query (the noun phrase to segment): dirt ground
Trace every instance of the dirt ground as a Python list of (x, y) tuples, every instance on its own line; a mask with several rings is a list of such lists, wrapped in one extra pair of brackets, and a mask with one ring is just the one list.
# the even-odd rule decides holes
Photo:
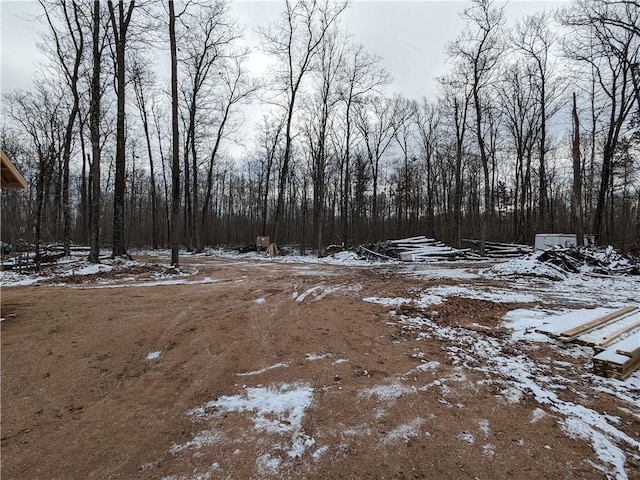
[[(497, 341), (508, 335), (500, 320), (514, 305), (453, 297), (433, 311), (431, 307), (404, 306), (390, 315), (391, 308), (362, 300), (367, 296), (401, 297), (435, 285), (469, 283), (475, 280), (424, 280), (382, 268), (256, 262), (235, 259), (200, 258), (183, 261), (199, 272), (186, 284), (94, 289), (99, 278), (67, 279), (66, 284), (2, 288), (2, 441), (2, 479), (215, 478), (358, 478), (508, 479), (607, 478), (588, 440), (570, 437), (563, 429), (560, 416), (526, 394), (518, 401), (509, 401), (501, 374), (452, 360), (456, 339), (438, 338), (399, 320), (400, 316), (429, 315), (437, 325)], [(640, 441), (640, 416), (617, 397), (591, 388), (582, 376), (589, 368), (584, 357), (572, 358), (543, 343), (533, 347), (523, 342), (504, 342), (501, 355), (527, 358), (547, 366), (559, 361), (570, 387), (560, 393), (565, 401), (579, 401), (590, 409), (621, 418), (616, 427), (635, 441)], [(304, 408), (287, 410), (288, 417), (266, 403), (300, 396)], [(640, 451), (626, 458), (627, 478), (640, 478)], [(112, 287), (145, 277), (144, 271), (132, 271), (113, 280)], [(254, 392), (259, 407), (230, 408), (232, 398), (248, 400)], [(260, 407), (272, 412), (258, 417)]]

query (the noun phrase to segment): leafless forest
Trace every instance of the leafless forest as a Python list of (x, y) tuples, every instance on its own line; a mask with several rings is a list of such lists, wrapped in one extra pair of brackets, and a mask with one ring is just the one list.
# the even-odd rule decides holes
[[(91, 260), (97, 262), (100, 247), (109, 247), (116, 257), (137, 246), (172, 247), (174, 265), (178, 263), (178, 249), (200, 250), (210, 245), (247, 243), (264, 233), (280, 244), (290, 243), (317, 252), (332, 243), (352, 244), (419, 234), (430, 235), (455, 246), (467, 238), (531, 243), (536, 232), (594, 233), (599, 242), (637, 249), (640, 236), (640, 3), (636, 0), (579, 0), (557, 9), (507, 23), (501, 2), (477, 1), (461, 13), (467, 26), (446, 48), (450, 65), (433, 98), (406, 98), (390, 90), (390, 74), (382, 68), (380, 58), (354, 41), (341, 19), (348, 4), (324, 0), (285, 1), (278, 22), (262, 26), (260, 50), (274, 62), (268, 74), (258, 79), (249, 76), (249, 55), (242, 29), (224, 0), (200, 2), (40, 0), (43, 14), (37, 19), (47, 30), (41, 43), (47, 57), (30, 89), (11, 91), (2, 98), (1, 148), (27, 178), (28, 189), (2, 192), (2, 241), (38, 244), (46, 242), (91, 245)], [(256, 126), (243, 122), (246, 105), (263, 105), (264, 117)], [(231, 155), (230, 150), (240, 139), (246, 148), (242, 155)], [(410, 56), (419, 63), (422, 45), (416, 45)]]

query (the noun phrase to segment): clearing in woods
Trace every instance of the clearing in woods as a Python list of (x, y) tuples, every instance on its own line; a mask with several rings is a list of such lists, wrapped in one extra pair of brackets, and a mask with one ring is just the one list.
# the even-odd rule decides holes
[(186, 479), (241, 478), (619, 478), (640, 478), (640, 373), (621, 381), (593, 375), (591, 348), (561, 343), (534, 330), (571, 309), (612, 308), (640, 303), (640, 282), (628, 279), (547, 278), (505, 274), (505, 267), (491, 269), (491, 263), (385, 264), (341, 260), (298, 263), (254, 256), (184, 256), (185, 277), (167, 277), (156, 264), (167, 258), (138, 256), (135, 262), (96, 268), (84, 264), (38, 280), (5, 274), (2, 292), (2, 478), (57, 479), (145, 478)]

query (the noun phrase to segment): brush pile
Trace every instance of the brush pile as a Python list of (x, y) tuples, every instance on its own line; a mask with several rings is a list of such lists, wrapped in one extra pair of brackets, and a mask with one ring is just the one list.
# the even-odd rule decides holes
[(534, 256), (538, 261), (554, 265), (567, 272), (574, 273), (586, 273), (594, 275), (614, 276), (621, 275), (640, 275), (640, 259), (629, 255), (623, 255), (618, 252), (611, 246), (601, 248), (585, 247), (557, 247), (535, 253)]

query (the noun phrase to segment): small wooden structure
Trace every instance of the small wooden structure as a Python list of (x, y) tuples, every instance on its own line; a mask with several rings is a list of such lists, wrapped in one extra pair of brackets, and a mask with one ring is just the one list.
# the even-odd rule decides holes
[(0, 149), (1, 171), (1, 182), (0, 187), (3, 189), (25, 189), (27, 184), (24, 178), (5, 154)]
[(268, 236), (257, 236), (256, 239), (256, 247), (258, 252), (267, 251), (269, 248), (271, 242), (270, 241), (270, 237)]

